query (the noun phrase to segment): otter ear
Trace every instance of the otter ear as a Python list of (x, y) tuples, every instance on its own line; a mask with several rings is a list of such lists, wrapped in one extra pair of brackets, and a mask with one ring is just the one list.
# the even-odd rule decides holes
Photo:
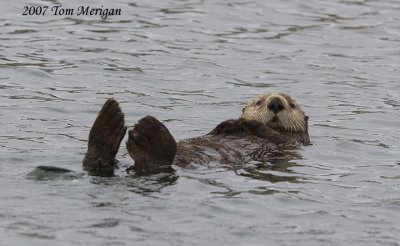
[(304, 116), (306, 117), (304, 118), (307, 123), (309, 118), (308, 116)]

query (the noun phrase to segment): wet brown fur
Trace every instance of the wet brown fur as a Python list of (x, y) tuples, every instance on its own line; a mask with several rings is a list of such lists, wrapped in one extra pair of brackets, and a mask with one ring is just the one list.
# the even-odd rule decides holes
[[(233, 166), (241, 165), (253, 160), (266, 161), (273, 155), (284, 149), (309, 144), (307, 117), (297, 103), (284, 93), (262, 95), (248, 104), (244, 109), (243, 115), (238, 119), (225, 121), (216, 126), (211, 132), (203, 136), (176, 142), (168, 130), (162, 123), (152, 116), (147, 116), (141, 119), (128, 133), (127, 150), (135, 162), (134, 169), (136, 173), (155, 173), (174, 164), (183, 167), (193, 164), (210, 165), (224, 164)], [(105, 176), (111, 175), (116, 163), (115, 156), (126, 131), (123, 114), (117, 102), (113, 99), (109, 99), (103, 106), (90, 132), (87, 152), (83, 161), (83, 166), (90, 174)]]
[(94, 175), (98, 174), (106, 176), (112, 175), (115, 167), (116, 167), (116, 162), (115, 157), (118, 151), (121, 142), (126, 132), (127, 127), (125, 126), (124, 115), (117, 101), (113, 99), (108, 99), (103, 106), (98, 115), (93, 125), (89, 134), (88, 148), (82, 163), (83, 165), (83, 169)]

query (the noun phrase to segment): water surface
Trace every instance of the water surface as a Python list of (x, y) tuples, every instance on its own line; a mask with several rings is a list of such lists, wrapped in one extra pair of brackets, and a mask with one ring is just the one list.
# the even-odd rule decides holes
[[(400, 91), (399, 77), (400, 51), (400, 2), (387, 0), (379, 1), (356, 0), (313, 1), (191, 1), (84, 1), (87, 5), (122, 9), (122, 15), (102, 19), (98, 16), (21, 16), (27, 1), (18, 0), (0, 4), (0, 207), (0, 236), (4, 245), (294, 245), (400, 245), (400, 153), (399, 149)], [(206, 133), (222, 120), (238, 117), (244, 104), (257, 94), (282, 90), (297, 99), (310, 117), (310, 136), (313, 144), (292, 153), (292, 158), (251, 168), (246, 167), (235, 172), (221, 167), (190, 170), (177, 168), (175, 173), (140, 177), (127, 176), (108, 178), (91, 177), (81, 172), (81, 160), (84, 155), (88, 133), (100, 107), (108, 97), (119, 99), (129, 125), (149, 113), (164, 122), (178, 140)], [(29, 174), (37, 165), (53, 165), (75, 170), (77, 174), (46, 178), (32, 178)], [(130, 165), (123, 143), (118, 156), (123, 165)], [(82, 5), (82, 1), (70, 0), (62, 5), (72, 9)], [(61, 2), (36, 0), (28, 3), (52, 6)]]

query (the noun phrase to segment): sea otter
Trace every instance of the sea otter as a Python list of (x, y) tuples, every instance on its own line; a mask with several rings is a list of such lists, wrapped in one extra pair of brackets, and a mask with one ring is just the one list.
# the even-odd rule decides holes
[[(241, 116), (237, 119), (226, 120), (222, 122), (206, 135), (177, 142), (166, 127), (158, 120), (150, 115), (141, 119), (128, 132), (127, 149), (129, 154), (134, 160), (133, 170), (138, 174), (144, 174), (155, 173), (171, 169), (172, 165), (186, 167), (192, 164), (207, 165), (211, 164), (242, 165), (252, 161), (266, 161), (274, 155), (285, 149), (306, 145), (310, 143), (308, 132), (308, 117), (294, 99), (283, 93), (271, 93), (262, 95), (251, 101), (243, 108)], [(112, 176), (118, 163), (115, 158), (122, 140), (127, 130), (123, 113), (116, 99), (111, 98), (106, 101), (98, 115), (90, 131), (87, 151), (83, 160), (83, 169), (96, 176)]]

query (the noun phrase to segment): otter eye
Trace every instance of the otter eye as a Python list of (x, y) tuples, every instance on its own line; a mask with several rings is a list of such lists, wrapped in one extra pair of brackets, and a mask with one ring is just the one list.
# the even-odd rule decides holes
[(242, 108), (242, 113), (246, 112), (245, 111), (245, 107)]
[(308, 121), (309, 117), (307, 116), (305, 116), (304, 120), (305, 118), (305, 121)]
[(262, 104), (261, 100), (259, 100), (256, 102), (256, 106), (260, 106)]
[(294, 103), (290, 103), (289, 105), (291, 108), (295, 108), (296, 107)]

